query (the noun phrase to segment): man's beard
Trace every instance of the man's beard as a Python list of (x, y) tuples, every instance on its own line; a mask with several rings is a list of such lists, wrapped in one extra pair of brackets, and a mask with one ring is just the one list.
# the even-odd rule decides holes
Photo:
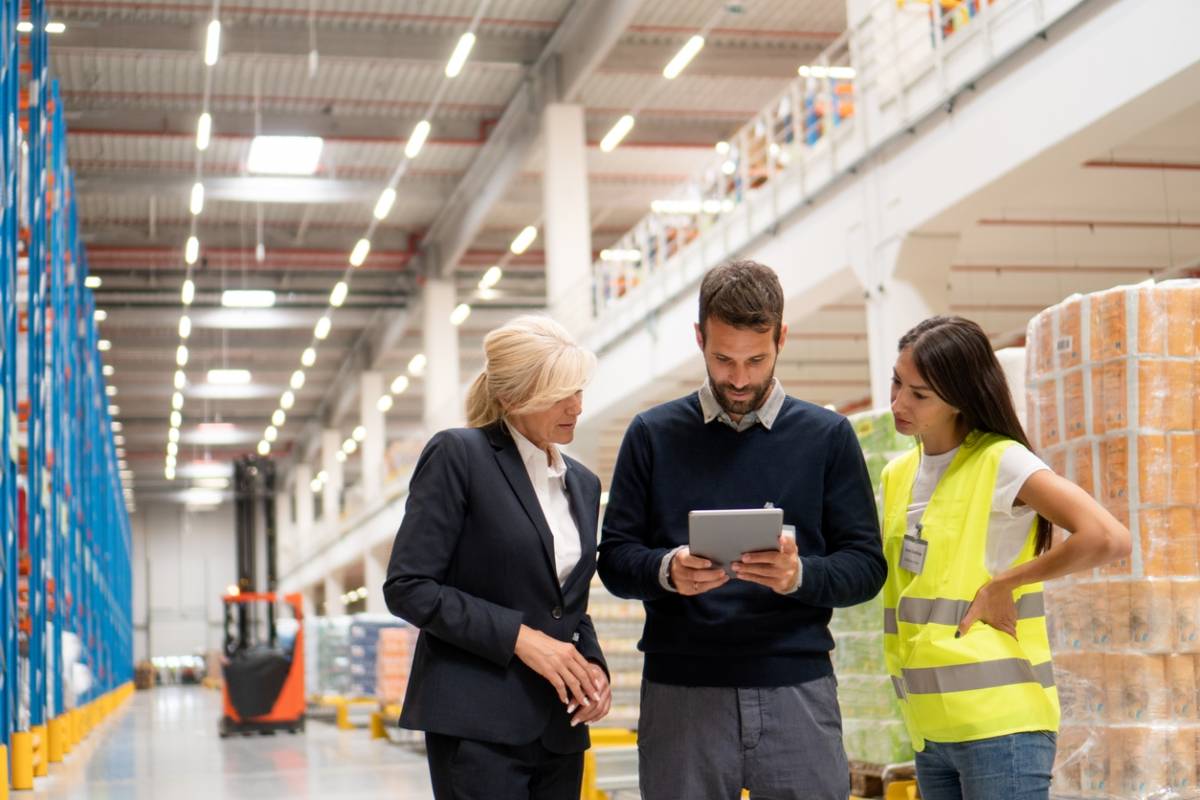
[(709, 384), (717, 401), (727, 414), (734, 416), (743, 416), (760, 408), (773, 387), (774, 377), (774, 367), (770, 375), (760, 384), (744, 387), (752, 392), (751, 396), (744, 400), (733, 400), (729, 394), (734, 388), (728, 384), (720, 384), (708, 373)]

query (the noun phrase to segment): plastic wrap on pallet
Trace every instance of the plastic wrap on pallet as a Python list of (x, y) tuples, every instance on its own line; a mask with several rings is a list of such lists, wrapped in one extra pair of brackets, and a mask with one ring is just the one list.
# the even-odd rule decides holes
[(1141, 284), (1068, 299), (1033, 318), (1028, 328), (1028, 428), (1035, 448), (1050, 465), (1094, 496), (1133, 532), (1131, 557), (1098, 570), (1050, 583), (1046, 586), (1048, 618), (1063, 716), (1054, 795), (1065, 798), (1199, 798), (1200, 722), (1197, 687), (1200, 661), (1200, 512), (1197, 482), (1200, 405), (1200, 280)]
[[(838, 692), (843, 718), (844, 741), (847, 753), (852, 760), (882, 765), (912, 760), (913, 752), (884, 663), (882, 622), (883, 618), (882, 597), (877, 595), (874, 599), (854, 607), (835, 610), (831, 624), (836, 646), (832, 657), (839, 683)], [(914, 445), (912, 438), (897, 433), (890, 411), (870, 411), (850, 417), (862, 447), (876, 496), (877, 506), (881, 508), (881, 472), (888, 462)]]

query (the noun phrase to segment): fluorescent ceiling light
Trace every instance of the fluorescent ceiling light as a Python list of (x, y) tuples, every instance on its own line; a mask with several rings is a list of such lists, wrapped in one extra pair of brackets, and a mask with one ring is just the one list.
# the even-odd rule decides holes
[(115, 368), (111, 365), (104, 365), (102, 369), (102, 374), (105, 376), (112, 376), (115, 372)]
[(193, 235), (188, 237), (185, 246), (185, 263), (189, 265), (195, 264), (198, 259), (200, 244), (198, 238)]
[(524, 253), (535, 240), (538, 232), (534, 225), (527, 226), (515, 237), (510, 246), (510, 251), (516, 255), (520, 255)]
[(225, 290), (222, 294), (222, 306), (230, 308), (269, 308), (274, 306), (276, 302), (276, 296), (273, 290)]
[(189, 278), (183, 282), (181, 292), (181, 301), (183, 305), (187, 306), (192, 304), (195, 294), (195, 283)]
[(123, 446), (125, 443), (125, 438), (119, 434), (114, 436), (113, 440), (114, 444)]
[(703, 36), (697, 34), (692, 36), (664, 68), (662, 73), (664, 78), (670, 80), (676, 78), (705, 45), (705, 40)]
[[(178, 442), (180, 438), (180, 432), (178, 426), (174, 426), (169, 429), (168, 436), (169, 441), (174, 442)], [(178, 415), (179, 411), (173, 411), (172, 416)]]
[(238, 384), (247, 384), (251, 382), (252, 377), (250, 372), (245, 369), (211, 369), (206, 373), (207, 381), (211, 384), (229, 385)]
[(422, 376), (427, 365), (427, 357), (422, 353), (418, 353), (411, 358), (408, 364), (408, 372), (415, 376)]
[(178, 452), (178, 444), (174, 442), (169, 442), (167, 446), (166, 451), (169, 455), (177, 456)]
[(356, 244), (349, 258), (350, 264), (355, 267), (361, 266), (365, 261), (370, 251), (371, 245), (370, 241), (365, 238), (361, 238)]
[(730, 146), (727, 141), (718, 141), (715, 146), (716, 152), (721, 155), (725, 155), (729, 152)]
[(105, 387), (106, 395), (110, 397), (115, 396), (118, 392), (118, 388), (114, 385), (109, 385)]
[(340, 463), (345, 463), (347, 459), (347, 455), (344, 451), (340, 450), (335, 453), (335, 459)]
[(319, 137), (293, 136), (256, 136), (252, 142), (246, 168), (251, 172), (265, 174), (312, 175), (317, 171), (324, 140)]
[(390, 386), (391, 393), (398, 395), (403, 393), (409, 388), (410, 382), (408, 376), (404, 375), (398, 375), (393, 381)]
[(220, 51), (221, 25), (220, 20), (214, 19), (209, 23), (207, 30), (204, 60), (207, 66), (213, 66), (218, 62)]
[(373, 212), (376, 219), (383, 221), (388, 216), (394, 204), (396, 197), (396, 192), (394, 188), (389, 187), (384, 189), (379, 198)]
[(487, 288), (481, 288), (478, 292), (478, 297), (483, 300), (492, 300), (499, 296), (499, 292), (493, 289)]
[(431, 129), (430, 121), (426, 120), (421, 120), (415, 126), (405, 146), (405, 154), (408, 159), (416, 159), (426, 141)]
[(366, 436), (366, 429), (364, 425), (360, 425), (355, 427), (352, 433), (352, 438), (358, 442), (362, 442)]
[(319, 479), (315, 478), (311, 480), (309, 485), (311, 492), (315, 493), (320, 492), (323, 487), (322, 483)]
[(178, 435), (178, 429), (181, 425), (182, 419), (180, 412), (176, 410), (171, 412), (170, 417), (170, 425)]
[(104, 339), (98, 340), (97, 346), (98, 350), (104, 352), (110, 350), (112, 346), (111, 341)]
[(184, 403), (184, 399), (181, 392), (176, 391), (172, 395), (172, 408), (176, 410), (181, 410)]
[(85, 288), (96, 289), (102, 285), (102, 280), (100, 276), (90, 275), (85, 278)]
[(378, 399), (377, 404), (378, 410), (385, 413), (393, 407), (393, 397), (389, 394), (385, 394)]
[(180, 338), (186, 339), (190, 336), (191, 328), (191, 323), (190, 318), (186, 315), (182, 315), (179, 321), (178, 332)]
[(29, 21), (24, 20), (18, 22), (16, 28), (19, 33), (27, 34), (33, 32), (33, 24)]
[(94, 320), (97, 322), (102, 322), (106, 321), (108, 316), (106, 311), (102, 309), (96, 309), (94, 313)]
[(342, 445), (342, 451), (348, 454), (352, 454), (357, 450), (358, 444), (353, 438), (346, 438)]
[(174, 374), (174, 388), (180, 390), (186, 385), (186, 374), (181, 370), (177, 369)]
[(177, 365), (181, 367), (185, 366), (188, 363), (189, 355), (188, 349), (186, 345), (180, 344), (177, 348), (176, 361)]
[(455, 78), (460, 74), (476, 42), (476, 35), (471, 32), (466, 32), (460, 38), (445, 69), (445, 75), (449, 78)]
[(302, 352), (301, 361), (302, 365), (306, 367), (310, 367), (314, 365), (316, 358), (316, 352), (314, 348), (308, 347)]
[(478, 285), (480, 289), (489, 289), (495, 286), (501, 280), (503, 273), (501, 267), (497, 265), (492, 265), (484, 274), (481, 278)]
[(59, 22), (50, 22), (46, 24), (44, 29), (47, 34), (60, 34), (65, 33), (66, 29), (65, 23)]
[(280, 407), (285, 410), (289, 410), (294, 406), (295, 396), (291, 390), (287, 390), (282, 395), (280, 401)]
[(606, 134), (601, 141), (600, 148), (603, 152), (610, 152), (615, 149), (634, 126), (635, 121), (632, 115), (626, 114), (621, 117)]
[(192, 215), (198, 215), (202, 213), (204, 205), (204, 185), (200, 182), (196, 182), (191, 189), (189, 208)]
[(271, 447), (269, 443), (264, 440), (260, 440), (257, 446), (257, 451), (259, 455), (264, 456), (269, 455)]
[(856, 74), (854, 68), (850, 67), (807, 65), (801, 65), (798, 69), (798, 73), (801, 77), (824, 78), (828, 78), (838, 80), (851, 80), (855, 78)]
[(305, 373), (301, 370), (295, 370), (291, 376), (289, 385), (292, 389), (297, 391), (301, 389), (305, 382)]
[(211, 115), (206, 111), (201, 114), (198, 119), (197, 127), (196, 146), (198, 150), (203, 151), (207, 150), (211, 139), (212, 121)]
[(326, 339), (330, 331), (331, 325), (331, 318), (327, 315), (320, 318), (315, 325), (314, 330), (314, 335), (318, 340), (322, 340)]
[(256, 244), (255, 251), (255, 256), (256, 262), (261, 263), (265, 261), (266, 252), (264, 243), (260, 241)]
[(272, 424), (278, 428), (283, 426), (286, 420), (286, 413), (281, 409), (277, 408), (273, 413), (271, 419)]
[(636, 263), (641, 261), (641, 251), (633, 249), (603, 249), (600, 253), (600, 257), (602, 261), (617, 262), (629, 262)]
[(273, 425), (267, 427), (264, 431), (264, 440), (272, 443), (276, 441), (278, 434), (278, 429)]
[(123, 424), (118, 420), (113, 420), (111, 424), (111, 428), (114, 433), (120, 433), (123, 429)]
[(171, 481), (175, 480), (176, 474), (174, 466), (167, 465), (164, 470), (164, 476), (167, 480)]
[(120, 414), (120, 407), (115, 404), (109, 404), (107, 408), (108, 412), (110, 416), (116, 416)]
[(348, 294), (348, 285), (343, 281), (338, 281), (331, 292), (329, 302), (334, 307), (340, 307), (344, 302)]
[(471, 312), (471, 306), (465, 303), (461, 303), (453, 309), (448, 320), (456, 327), (461, 325), (469, 316)]

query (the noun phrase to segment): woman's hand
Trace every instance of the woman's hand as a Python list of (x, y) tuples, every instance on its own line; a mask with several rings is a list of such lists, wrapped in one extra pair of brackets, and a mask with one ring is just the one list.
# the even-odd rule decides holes
[[(608, 678), (604, 670), (594, 663), (588, 663), (588, 671), (592, 678), (593, 685), (599, 688), (599, 700), (586, 707), (580, 708), (571, 721), (572, 726), (597, 722), (610, 712), (612, 696)], [(577, 706), (573, 704), (568, 704), (567, 713), (575, 711)]]
[(531, 669), (543, 677), (553, 685), (561, 701), (566, 705), (588, 707), (600, 701), (602, 695), (589, 669), (591, 665), (571, 643), (563, 642), (525, 625), (520, 625), (514, 654)]
[(956, 638), (965, 635), (975, 621), (981, 621), (1016, 638), (1017, 613), (1012, 590), (1007, 584), (993, 580), (981, 586), (959, 625)]

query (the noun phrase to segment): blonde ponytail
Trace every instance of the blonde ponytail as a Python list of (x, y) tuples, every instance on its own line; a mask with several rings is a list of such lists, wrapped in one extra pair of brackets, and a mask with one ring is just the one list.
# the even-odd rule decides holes
[(466, 400), (467, 426), (476, 428), (484, 427), (497, 421), (503, 416), (503, 409), (501, 403), (490, 393), (488, 375), (486, 368), (476, 378), (469, 389)]

